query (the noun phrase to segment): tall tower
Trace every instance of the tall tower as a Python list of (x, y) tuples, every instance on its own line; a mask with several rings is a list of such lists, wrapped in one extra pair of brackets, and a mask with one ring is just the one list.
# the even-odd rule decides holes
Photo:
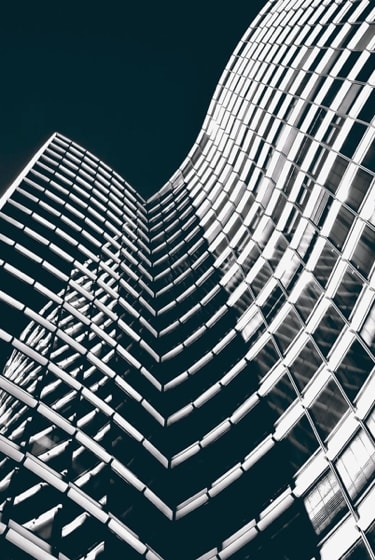
[(146, 201), (112, 169), (63, 135), (53, 134), (1, 199), (0, 228), (0, 550), (2, 559), (108, 560), (112, 558), (182, 560), (270, 559), (291, 560), (374, 559), (375, 313), (375, 199), (374, 52), (375, 8), (371, 0), (271, 0), (256, 18), (234, 52), (218, 84), (201, 131), (189, 155), (168, 183)]

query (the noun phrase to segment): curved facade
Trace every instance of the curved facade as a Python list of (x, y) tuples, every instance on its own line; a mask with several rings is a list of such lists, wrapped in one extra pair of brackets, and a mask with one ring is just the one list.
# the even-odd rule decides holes
[(375, 8), (370, 0), (272, 0), (264, 7), (235, 50), (219, 82), (198, 139), (178, 171), (158, 193), (146, 201), (115, 172), (83, 148), (59, 134), (52, 135), (0, 201), (0, 339), (1, 343), (0, 410), (0, 548), (3, 559), (107, 560), (118, 557), (175, 560), (277, 559), (296, 560), (374, 559), (375, 313), (375, 165), (374, 86)]

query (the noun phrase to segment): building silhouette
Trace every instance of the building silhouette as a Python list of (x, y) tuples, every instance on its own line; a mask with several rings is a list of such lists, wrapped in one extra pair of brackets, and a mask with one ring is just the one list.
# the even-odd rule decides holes
[(1, 343), (0, 410), (0, 550), (2, 559), (92, 559), (133, 558), (176, 560), (274, 559), (297, 560), (374, 559), (375, 311), (375, 201), (374, 53), (375, 7), (371, 1), (271, 0), (256, 18), (234, 52), (218, 84), (201, 131), (190, 153), (170, 181), (146, 201), (112, 169), (81, 147), (57, 132), (45, 143), (0, 201), (0, 339)]

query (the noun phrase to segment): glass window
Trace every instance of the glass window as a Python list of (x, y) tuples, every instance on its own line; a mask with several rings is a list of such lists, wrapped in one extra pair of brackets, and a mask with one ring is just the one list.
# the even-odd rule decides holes
[(313, 185), (313, 181), (305, 177), (299, 191), (295, 202), (298, 207), (301, 211), (303, 211), (309, 198), (309, 195), (312, 189)]
[(375, 449), (368, 436), (361, 430), (358, 435), (354, 438), (345, 451), (341, 454), (336, 463), (336, 467), (347, 490), (353, 501), (361, 492), (373, 479), (373, 475), (375, 471)]
[(290, 405), (297, 397), (296, 391), (294, 389), (290, 380), (289, 376), (286, 372), (269, 393), (267, 397), (267, 400), (271, 408), (275, 410), (280, 416)]
[(289, 215), (283, 229), (286, 238), (290, 241), (292, 238), (296, 230), (301, 218), (301, 213), (296, 206), (292, 206), (290, 207), (289, 208)]
[(288, 455), (292, 468), (296, 471), (308, 460), (318, 447), (318, 442), (312, 430), (310, 423), (304, 414), (289, 433), (286, 439), (289, 445)]
[(367, 539), (370, 544), (371, 549), (375, 551), (375, 522), (373, 522), (370, 526), (365, 532)]
[(284, 354), (299, 332), (302, 328), (302, 324), (296, 312), (292, 308), (288, 314), (281, 323), (274, 335), (275, 338), (282, 353)]
[(366, 225), (363, 230), (360, 238), (358, 241), (357, 245), (351, 258), (352, 262), (365, 277), (368, 277), (370, 271), (372, 267), (374, 261), (375, 251), (375, 230), (370, 227)]
[(366, 194), (369, 190), (371, 184), (375, 177), (363, 169), (359, 168), (352, 182), (345, 202), (354, 210), (357, 211), (361, 204)]
[(278, 312), (282, 305), (285, 301), (286, 297), (280, 286), (276, 286), (272, 291), (270, 295), (267, 299), (264, 304), (261, 308), (265, 318), (269, 324), (277, 312)]
[(327, 357), (332, 347), (335, 343), (339, 334), (345, 325), (344, 321), (334, 307), (330, 306), (325, 313), (313, 335), (315, 341), (324, 356)]
[(373, 353), (375, 355), (375, 302), (367, 314), (366, 318), (361, 328), (360, 333), (362, 338)]
[(341, 250), (349, 234), (350, 229), (354, 219), (354, 214), (344, 207), (341, 207), (340, 211), (336, 217), (329, 235), (329, 238), (338, 249)]
[(336, 293), (333, 298), (333, 300), (345, 317), (348, 318), (352, 312), (355, 304), (362, 289), (363, 284), (360, 278), (354, 270), (349, 266), (348, 266), (345, 273), (342, 278), (341, 282), (337, 289)]
[(314, 274), (317, 280), (318, 280), (324, 289), (332, 272), (338, 258), (338, 255), (329, 242), (327, 241), (322, 251), (314, 270)]
[(333, 164), (330, 172), (326, 180), (325, 186), (334, 194), (336, 191), (339, 184), (348, 165), (349, 161), (338, 155), (335, 160)]
[[(284, 197), (284, 193), (280, 193), (280, 195), (278, 198), (277, 202), (274, 207), (271, 214), (270, 215), (275, 224), (277, 224), (278, 220), (279, 220), (283, 210), (284, 210), (287, 199), (285, 195)], [(275, 192), (274, 190), (274, 196), (275, 194), (276, 190)]]
[(372, 560), (369, 554), (365, 544), (362, 538), (359, 538), (357, 542), (351, 547), (349, 551), (342, 556), (342, 560)]
[(312, 378), (322, 364), (322, 359), (313, 341), (310, 338), (289, 368), (296, 384), (301, 392), (307, 384)]
[(318, 227), (322, 226), (325, 219), (332, 204), (333, 198), (325, 189), (322, 189), (319, 198), (316, 203), (315, 207), (311, 215), (311, 219)]
[(327, 109), (323, 107), (320, 107), (316, 109), (314, 105), (314, 110), (316, 110), (315, 114), (307, 131), (308, 134), (314, 137), (322, 123), (324, 119), (328, 113)]
[(254, 279), (251, 285), (251, 287), (256, 297), (257, 296), (258, 296), (260, 292), (263, 288), (268, 280), (272, 277), (273, 272), (268, 262), (264, 262), (264, 264), (263, 265)]
[(345, 62), (339, 71), (338, 74), (339, 77), (346, 78), (351, 71), (358, 59), (361, 53), (357, 52), (352, 52), (347, 58)]
[(316, 236), (316, 229), (309, 223), (307, 223), (300, 238), (298, 242), (298, 246), (296, 248), (297, 253), (306, 261), (310, 253), (309, 248), (311, 248), (313, 245), (314, 236)]
[(368, 48), (370, 43), (373, 40), (375, 32), (375, 23), (371, 23), (367, 26), (367, 30), (364, 25), (362, 28), (365, 31), (362, 31), (362, 35), (359, 39), (357, 43), (354, 48), (356, 50), (362, 51), (363, 49)]
[(295, 166), (297, 165), (292, 165), (288, 173), (288, 176), (285, 182), (284, 186), (283, 191), (285, 195), (289, 195), (297, 178), (299, 171), (299, 167)]
[[(344, 81), (337, 79), (332, 79), (332, 82), (328, 91), (326, 95), (322, 101), (322, 105), (329, 107), (331, 107), (332, 103), (339, 91), (343, 85)], [(325, 52), (324, 50), (323, 53)]]
[[(306, 136), (302, 139), (301, 145), (296, 155), (295, 160), (296, 166), (300, 166), (303, 162), (307, 154), (312, 143), (312, 139)], [(293, 174), (291, 177), (291, 181), (293, 181)]]
[(348, 404), (341, 393), (339, 388), (333, 380), (329, 382), (309, 409), (315, 425), (320, 435), (324, 441), (332, 430), (340, 420), (348, 408)]
[(294, 252), (288, 251), (285, 255), (280, 264), (277, 271), (280, 276), (280, 281), (284, 288), (288, 288), (289, 284), (291, 290), (298, 276), (297, 272), (301, 271), (303, 267), (301, 262), (298, 256)]
[(370, 146), (362, 161), (362, 165), (367, 168), (374, 173), (375, 173), (375, 139)]
[(357, 99), (363, 86), (357, 83), (353, 83), (343, 98), (337, 110), (340, 114), (348, 115), (354, 103)]
[(337, 480), (332, 471), (329, 471), (307, 495), (304, 501), (308, 515), (317, 534), (320, 535), (324, 530), (333, 525), (334, 522), (347, 511), (347, 508)]
[(256, 357), (256, 363), (258, 364), (260, 372), (259, 375), (259, 379), (262, 379), (270, 370), (274, 365), (280, 358), (280, 357), (271, 338), (265, 346), (264, 346)]
[(306, 322), (311, 313), (314, 309), (315, 305), (322, 293), (322, 290), (318, 284), (312, 278), (305, 286), (303, 290), (295, 303), (295, 306), (300, 315), (303, 319)]
[[(327, 130), (324, 135), (322, 139), (328, 145), (332, 146), (338, 135), (342, 127), (344, 120), (344, 118), (336, 114), (332, 119), (328, 126)], [(328, 155), (328, 150), (326, 150), (326, 155)], [(320, 166), (319, 170), (322, 168)]]
[(341, 146), (340, 152), (349, 158), (352, 158), (362, 138), (366, 131), (366, 126), (362, 124), (357, 122), (351, 128), (342, 147)]
[[(375, 90), (373, 90), (368, 99), (362, 108), (358, 116), (358, 118), (366, 122), (371, 122), (374, 116), (375, 96)], [(372, 73), (375, 64), (374, 63), (375, 53), (370, 56), (370, 58), (365, 66), (366, 67), (368, 63)], [(361, 76), (362, 70), (357, 78), (362, 80)], [(367, 81), (366, 79), (362, 81)]]
[(360, 342), (355, 338), (353, 342), (349, 348), (335, 374), (350, 399), (354, 401), (357, 394), (373, 368), (374, 364), (372, 359)]

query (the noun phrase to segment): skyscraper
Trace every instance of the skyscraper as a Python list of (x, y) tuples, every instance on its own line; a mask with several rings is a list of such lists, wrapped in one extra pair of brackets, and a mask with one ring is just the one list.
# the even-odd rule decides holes
[(53, 134), (1, 199), (0, 339), (2, 355), (0, 461), (0, 549), (4, 558), (110, 559), (119, 557), (174, 560), (277, 559), (298, 560), (374, 559), (375, 311), (374, 277), (375, 223), (374, 31), (375, 8), (370, 1), (272, 0), (266, 5), (238, 45), (219, 82), (197, 141), (177, 172), (159, 192), (146, 201), (115, 172), (83, 148), (59, 134)]

